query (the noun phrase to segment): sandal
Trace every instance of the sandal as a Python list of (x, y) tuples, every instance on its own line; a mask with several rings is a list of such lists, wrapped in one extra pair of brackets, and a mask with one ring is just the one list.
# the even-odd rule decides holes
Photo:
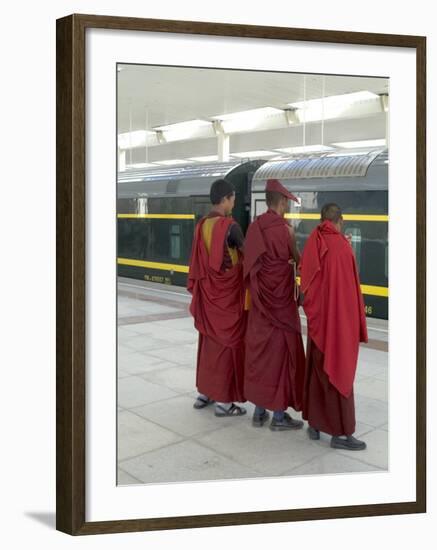
[(197, 409), (201, 409), (211, 404), (215, 401), (208, 398), (205, 399), (203, 396), (198, 396), (196, 400), (193, 405), (193, 408)]
[(226, 409), (219, 405), (216, 405), (215, 412), (215, 416), (220, 417), (237, 416), (241, 416), (246, 414), (247, 410), (243, 407), (238, 406), (233, 403), (232, 404), (229, 409)]

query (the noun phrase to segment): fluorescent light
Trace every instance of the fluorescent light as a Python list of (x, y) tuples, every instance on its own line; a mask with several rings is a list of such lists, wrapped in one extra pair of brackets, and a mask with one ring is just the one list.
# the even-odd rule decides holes
[(263, 150), (255, 150), (253, 151), (249, 151), (236, 153), (234, 152), (233, 151), (232, 156), (240, 158), (257, 158), (265, 156), (276, 156), (277, 154), (276, 152)]
[(252, 109), (243, 111), (230, 113), (226, 114), (211, 116), (212, 119), (225, 121), (226, 120), (232, 120), (237, 118), (252, 117), (262, 117), (277, 113), (283, 111), (280, 109), (269, 107), (264, 107), (262, 108)]
[(369, 151), (336, 151), (325, 156), (330, 157), (349, 156), (360, 156), (367, 155)]
[(323, 98), (319, 98), (310, 100), (291, 103), (287, 104), (293, 107), (302, 108), (321, 102), (328, 102), (326, 101), (334, 102), (351, 103), (373, 99), (379, 97), (378, 95), (372, 92), (368, 91), (361, 91), (350, 93), (330, 96), (326, 96)]
[(155, 126), (154, 130), (168, 131), (180, 129), (185, 129), (196, 128), (211, 125), (211, 123), (207, 121), (199, 119), (191, 120), (162, 126), (156, 127)]
[(319, 144), (321, 145), (313, 145), (299, 146), (284, 148), (279, 148), (278, 151), (294, 154), (306, 153), (319, 152), (330, 151), (334, 148), (329, 146)]
[(212, 137), (215, 135), (212, 123), (208, 121), (197, 119), (178, 123), (156, 127), (154, 130), (162, 131), (165, 139), (167, 142), (174, 141), (178, 141), (192, 139), (198, 137)]
[(222, 126), (225, 133), (232, 133), (249, 131), (269, 127), (283, 127), (287, 124), (285, 124), (284, 110), (271, 107), (262, 107), (264, 108), (253, 109), (220, 115), (211, 116), (212, 119), (221, 121)]
[(122, 149), (127, 149), (145, 146), (146, 144), (150, 145), (159, 143), (157, 141), (156, 133), (152, 131), (140, 130), (135, 131), (118, 134), (118, 146)]
[[(300, 122), (307, 122), (330, 119), (339, 118), (346, 116), (358, 116), (381, 111), (381, 107), (378, 95), (372, 92), (366, 91), (361, 91), (352, 93), (330, 96), (287, 104), (296, 109), (296, 116)], [(379, 100), (376, 102), (370, 100)]]
[(153, 163), (133, 163), (135, 164), (130, 164), (126, 165), (126, 168), (127, 170), (132, 169), (138, 169), (150, 167), (155, 167), (157, 166)]
[(190, 160), (198, 162), (211, 162), (219, 160), (217, 155), (207, 155), (209, 156), (191, 157), (188, 159)]
[(156, 160), (156, 164), (168, 166), (185, 164), (189, 164), (189, 161), (185, 159), (169, 159), (171, 160), (157, 161)]
[(339, 142), (332, 144), (338, 147), (349, 148), (354, 148), (377, 147), (382, 147), (386, 145), (386, 139), (373, 139), (371, 140), (354, 141), (344, 142)]

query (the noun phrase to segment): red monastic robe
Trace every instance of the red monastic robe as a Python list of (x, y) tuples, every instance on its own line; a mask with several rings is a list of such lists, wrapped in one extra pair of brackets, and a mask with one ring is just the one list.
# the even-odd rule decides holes
[(355, 412), (353, 390), (360, 341), (368, 342), (365, 313), (357, 267), (353, 250), (345, 236), (339, 232), (331, 222), (325, 221), (312, 232), (307, 241), (301, 259), (301, 289), (304, 294), (304, 310), (307, 317), (308, 329), (307, 362), (304, 397), (303, 416), (312, 427), (333, 435), (351, 435), (355, 430)]
[(246, 353), (244, 390), (247, 399), (259, 406), (272, 410), (285, 410), (290, 406), (297, 410), (301, 409), (305, 364), (305, 359), (298, 308), (295, 296), (295, 279), (294, 267), (288, 261), (293, 258), (294, 245), (286, 220), (270, 209), (259, 217), (249, 226), (245, 241), (244, 278), (250, 298), (246, 336)]
[[(196, 227), (191, 254), (187, 288), (192, 295), (190, 311), (194, 318), (194, 324), (199, 333), (196, 380), (197, 389), (201, 393), (216, 401), (222, 402), (245, 401), (243, 390), (245, 314), (244, 309), (244, 292), (242, 276), (242, 258), (239, 252), (230, 248), (226, 249), (225, 243), (230, 226), (235, 221), (231, 218), (218, 215), (210, 215), (200, 220)], [(231, 258), (233, 266), (229, 269), (225, 268), (225, 251)]]

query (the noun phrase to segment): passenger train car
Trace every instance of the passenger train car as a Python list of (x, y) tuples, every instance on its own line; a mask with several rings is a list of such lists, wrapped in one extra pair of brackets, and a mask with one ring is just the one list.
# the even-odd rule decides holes
[(299, 199), (299, 204), (290, 200), (290, 212), (284, 216), (292, 220), (295, 229), (299, 250), (303, 249), (307, 237), (320, 221), (320, 212), (323, 205), (329, 202), (336, 202), (342, 208), (344, 223), (344, 233), (351, 235), (359, 272), (367, 316), (388, 319), (388, 151), (377, 151), (363, 154), (338, 153), (304, 158), (267, 162), (260, 167), (255, 174), (252, 183), (251, 213), (253, 218), (266, 210), (264, 189), (267, 179), (273, 178), (278, 179)]
[(251, 219), (266, 210), (264, 187), (267, 179), (276, 178), (298, 197), (299, 203), (290, 204), (290, 211), (286, 216), (294, 224), (299, 248), (303, 249), (306, 238), (319, 221), (321, 207), (328, 202), (337, 202), (342, 209), (345, 223), (344, 232), (352, 235), (352, 243), (358, 264), (367, 316), (388, 319), (388, 151), (373, 151), (359, 154), (340, 152), (268, 162), (261, 160), (239, 163), (218, 163), (178, 168), (122, 172), (118, 176), (118, 273), (123, 276), (176, 285), (186, 285), (188, 263), (195, 223), (210, 210), (209, 189), (214, 179), (225, 178), (234, 183), (236, 190), (236, 204), (233, 215), (245, 231)]
[(236, 198), (233, 216), (245, 232), (250, 220), (250, 186), (254, 173), (266, 161), (257, 160), (243, 163), (232, 162), (190, 166), (175, 168), (159, 168), (155, 170), (129, 171), (120, 173), (118, 179), (117, 207), (118, 227), (118, 275), (144, 280), (185, 286), (188, 272), (188, 264), (195, 224), (203, 216), (209, 212), (211, 206), (209, 196), (211, 184), (217, 179), (225, 178), (235, 186)]

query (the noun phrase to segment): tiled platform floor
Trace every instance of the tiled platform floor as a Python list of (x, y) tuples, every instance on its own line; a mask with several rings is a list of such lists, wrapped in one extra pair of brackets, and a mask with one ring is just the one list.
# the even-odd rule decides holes
[[(195, 396), (195, 368), (197, 345), (197, 335), (188, 312), (189, 297), (183, 289), (153, 285), (120, 278), (118, 304), (118, 484), (127, 484), (264, 477), (283, 475), (320, 474), (386, 470), (388, 466), (388, 408), (387, 404), (388, 368), (387, 337), (384, 323), (372, 322), (372, 347), (362, 345), (355, 387), (357, 427), (356, 435), (367, 441), (367, 450), (360, 452), (337, 451), (329, 447), (329, 436), (323, 435), (320, 442), (309, 441), (305, 429), (292, 433), (270, 432), (267, 424), (261, 429), (252, 428), (250, 420), (254, 406), (247, 402), (248, 415), (235, 418), (215, 418), (212, 406), (198, 411), (192, 407)], [(293, 418), (301, 416), (290, 409)]]

